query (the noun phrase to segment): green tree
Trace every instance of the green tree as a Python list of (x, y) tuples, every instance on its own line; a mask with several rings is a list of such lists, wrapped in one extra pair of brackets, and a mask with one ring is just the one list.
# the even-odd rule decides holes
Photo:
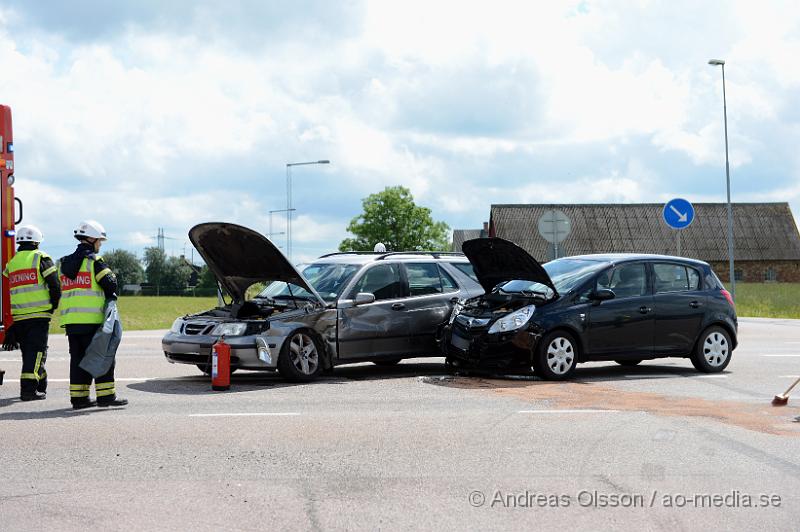
[(116, 276), (120, 290), (127, 284), (140, 284), (144, 279), (144, 269), (135, 254), (126, 250), (118, 249), (102, 255), (104, 259)]
[(164, 252), (157, 247), (149, 247), (145, 249), (144, 261), (146, 277), (148, 282), (156, 287), (156, 293), (158, 296), (163, 285), (163, 279), (166, 267), (166, 256)]
[(433, 221), (429, 208), (417, 206), (409, 189), (399, 186), (385, 188), (382, 192), (370, 195), (362, 200), (363, 213), (352, 219), (347, 229), (356, 238), (347, 238), (339, 244), (339, 251), (372, 251), (376, 243), (382, 242), (389, 251), (439, 251), (449, 249), (447, 234), (449, 227), (446, 223)]
[(201, 270), (199, 276), (198, 284), (197, 288), (209, 289), (217, 287), (217, 282), (215, 277), (213, 273), (207, 265), (204, 265)]

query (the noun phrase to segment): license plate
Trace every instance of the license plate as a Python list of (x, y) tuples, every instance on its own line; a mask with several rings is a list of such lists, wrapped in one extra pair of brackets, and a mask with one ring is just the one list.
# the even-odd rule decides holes
[(451, 345), (459, 349), (466, 351), (469, 347), (470, 343), (468, 339), (453, 334), (451, 337)]

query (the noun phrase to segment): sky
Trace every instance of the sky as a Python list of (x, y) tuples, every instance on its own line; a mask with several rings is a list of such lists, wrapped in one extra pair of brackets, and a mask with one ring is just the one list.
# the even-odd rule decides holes
[[(662, 202), (677, 196), (696, 202), (726, 201), (722, 69), (707, 65), (710, 58), (725, 59), (732, 201), (788, 201), (797, 215), (800, 200), (800, 2), (707, 1), (340, 1), (98, 1), (0, 1), (0, 102), (13, 108), (16, 193), (24, 203), (24, 222), (39, 225), (46, 237), (41, 247), (57, 258), (73, 249), (72, 230), (81, 219), (98, 219), (110, 233), (106, 249), (141, 250), (156, 243), (157, 228), (164, 228), (167, 253), (193, 255), (187, 232), (197, 222), (233, 221), (268, 234), (271, 210), (286, 209), (286, 163), (327, 159), (331, 164), (293, 167), (293, 261), (306, 261), (337, 248), (366, 196), (396, 184), (410, 188), (416, 201), (452, 228), (480, 228), (492, 203), (599, 203)], [(272, 233), (285, 232), (285, 213), (272, 215)], [(285, 235), (275, 234), (274, 241), (285, 248)]]

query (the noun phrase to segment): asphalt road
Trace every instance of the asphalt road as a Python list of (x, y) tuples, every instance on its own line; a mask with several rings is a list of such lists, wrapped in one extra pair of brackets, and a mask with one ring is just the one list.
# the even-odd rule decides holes
[(51, 381), (47, 401), (18, 402), (19, 352), (0, 352), (0, 368), (6, 369), (6, 382), (0, 389), (0, 530), (103, 530), (126, 529), (181, 530), (507, 529), (674, 530), (719, 529), (797, 530), (800, 519), (800, 422), (800, 392), (783, 408), (770, 407), (770, 400), (800, 375), (800, 321), (741, 319), (739, 346), (726, 373), (710, 376), (699, 374), (684, 360), (651, 361), (634, 368), (598, 363), (580, 366), (572, 383), (554, 383), (522, 378), (497, 379), (486, 376), (445, 377), (441, 359), (413, 359), (391, 369), (368, 364), (337, 368), (334, 375), (308, 385), (288, 385), (272, 374), (236, 373), (230, 392), (215, 392), (194, 367), (167, 363), (160, 352), (160, 332), (127, 332), (118, 356), (118, 394), (132, 403), (125, 409), (71, 411), (68, 396), (68, 358), (64, 336), (51, 337), (48, 371)]

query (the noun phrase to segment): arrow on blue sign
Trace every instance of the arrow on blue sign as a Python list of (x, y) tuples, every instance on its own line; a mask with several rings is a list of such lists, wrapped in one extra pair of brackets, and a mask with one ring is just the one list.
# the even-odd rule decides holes
[(694, 208), (689, 201), (681, 198), (676, 198), (667, 202), (664, 206), (662, 215), (665, 222), (668, 226), (674, 229), (683, 229), (687, 227), (692, 223), (695, 216)]

